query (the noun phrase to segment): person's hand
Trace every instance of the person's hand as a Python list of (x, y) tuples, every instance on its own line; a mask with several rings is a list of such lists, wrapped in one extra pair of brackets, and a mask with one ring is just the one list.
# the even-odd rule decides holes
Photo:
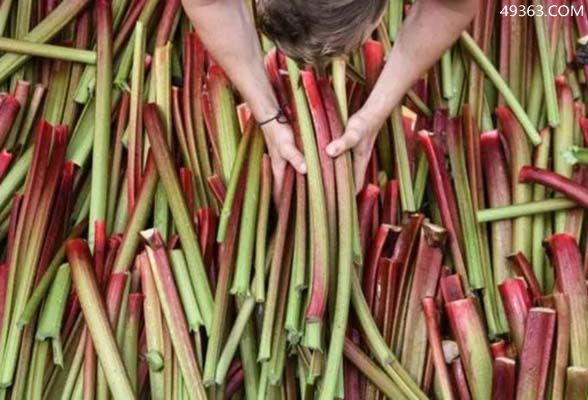
[(377, 135), (381, 125), (376, 117), (370, 116), (370, 113), (362, 109), (355, 114), (349, 119), (344, 135), (341, 137), (332, 141), (326, 148), (326, 153), (331, 157), (337, 157), (351, 148), (353, 152), (353, 168), (356, 193), (363, 189), (366, 171)]
[(282, 187), (286, 166), (289, 162), (295, 170), (301, 174), (305, 174), (307, 170), (305, 160), (303, 155), (296, 146), (292, 129), (289, 124), (285, 124), (274, 120), (262, 126), (262, 128), (271, 161), (274, 183), (273, 188), (274, 200), (278, 203)]

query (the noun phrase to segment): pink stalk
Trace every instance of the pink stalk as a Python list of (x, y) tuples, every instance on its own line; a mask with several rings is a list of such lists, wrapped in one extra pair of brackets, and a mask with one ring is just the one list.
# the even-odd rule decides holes
[[(508, 145), (511, 185), (512, 204), (526, 203), (532, 200), (532, 189), (531, 185), (526, 185), (517, 180), (517, 175), (520, 169), (525, 165), (531, 164), (531, 148), (523, 130), (521, 126), (509, 108), (505, 106), (499, 106), (496, 110), (496, 114), (501, 126), (502, 133), (506, 139)], [(530, 255), (532, 242), (529, 233), (529, 227), (532, 221), (531, 217), (519, 217), (514, 220), (512, 228), (513, 234), (513, 238), (512, 251), (522, 251), (526, 256)]]
[(439, 316), (434, 299), (430, 297), (422, 298), (422, 308), (427, 329), (426, 330), (428, 337), (429, 346), (432, 352), (432, 356), (436, 374), (443, 399), (449, 400), (453, 399), (453, 392), (448, 369), (445, 360), (442, 347), (442, 338), (439, 323)]
[(94, 224), (95, 228), (95, 237), (93, 253), (94, 259), (94, 265), (97, 281), (100, 286), (103, 286), (103, 284), (106, 280), (107, 276), (104, 276), (104, 267), (106, 255), (107, 238), (106, 229), (106, 223), (102, 220), (96, 220)]
[(4, 144), (17, 117), (21, 107), (21, 105), (15, 97), (11, 95), (6, 95), (3, 100), (0, 106), (0, 148)]
[(568, 299), (566, 295), (561, 293), (554, 293), (555, 307), (557, 314), (557, 335), (554, 352), (555, 356), (553, 363), (553, 369), (552, 390), (551, 394), (552, 399), (559, 400), (563, 399), (565, 390), (567, 366), (569, 362), (570, 336), (570, 311)]
[(457, 398), (460, 400), (469, 400), (472, 398), (469, 390), (468, 383), (462, 361), (460, 357), (458, 357), (451, 362), (453, 377), (456, 383), (454, 387), (457, 393)]
[[(498, 131), (494, 130), (482, 134), (480, 138), (480, 142), (482, 162), (489, 202), (490, 207), (499, 207), (511, 205), (511, 194), (509, 174)], [(492, 223), (491, 227), (492, 231), (492, 252), (493, 266), (495, 281), (499, 283), (512, 276), (508, 267), (506, 257), (511, 252), (512, 238), (512, 225), (510, 220), (503, 220)]]
[(217, 200), (221, 203), (223, 202), (226, 194), (226, 188), (223, 182), (221, 177), (217, 174), (207, 177), (207, 182), (210, 189), (213, 193)]
[(1, 150), (3, 151), (0, 151), (0, 183), (8, 171), (13, 158), (13, 154), (5, 150)]
[[(400, 267), (397, 286), (394, 290), (396, 294), (396, 298), (394, 302), (394, 312), (392, 322), (392, 335), (389, 339), (393, 340), (396, 346), (400, 346), (401, 342), (401, 337), (404, 319), (399, 316), (404, 315), (408, 303), (408, 292), (412, 274), (410, 267), (411, 256), (414, 248), (417, 244), (418, 236), (425, 217), (421, 214), (414, 214), (409, 217), (409, 221), (399, 236), (394, 249), (392, 257), (393, 261), (398, 263)], [(400, 351), (399, 347), (396, 352)]]
[(376, 294), (378, 270), (378, 265), (388, 238), (393, 226), (384, 224), (380, 226), (369, 248), (364, 271), (364, 287), (363, 287), (368, 305), (373, 309), (374, 302)]
[(554, 172), (530, 166), (525, 166), (520, 170), (519, 179), (521, 182), (532, 183), (537, 183), (545, 186), (563, 194), (584, 208), (588, 208), (588, 188), (584, 187), (572, 180)]
[(516, 384), (516, 364), (514, 360), (501, 356), (494, 359), (493, 368), (492, 395), (492, 400), (497, 400), (514, 399)]
[(179, 177), (186, 203), (186, 204), (191, 215), (194, 215), (195, 209), (195, 204), (193, 183), (191, 170), (188, 168), (179, 168)]
[(180, 8), (180, 0), (166, 0), (159, 22), (156, 34), (155, 42), (155, 46), (163, 46), (171, 39), (170, 35), (175, 18)]
[(358, 207), (359, 228), (360, 236), (360, 241), (363, 254), (367, 251), (367, 245), (372, 236), (371, 227), (375, 213), (377, 209), (380, 192), (380, 189), (376, 186), (368, 183), (359, 194)]
[(398, 213), (398, 203), (399, 189), (397, 180), (391, 180), (386, 187), (384, 194), (384, 202), (382, 219), (382, 223), (387, 224), (394, 225), (397, 223)]
[(507, 348), (506, 342), (503, 340), (501, 340), (497, 342), (491, 343), (490, 348), (493, 358), (496, 359), (500, 357), (508, 357)]
[(214, 251), (216, 230), (218, 223), (218, 218), (211, 208), (205, 208), (197, 210), (198, 230), (198, 235), (200, 247), (202, 251), (203, 259), (205, 265), (210, 266), (212, 265), (212, 259)]
[(530, 297), (524, 280), (517, 278), (510, 278), (499, 285), (499, 290), (504, 306), (507, 319), (510, 327), (510, 331), (518, 352), (522, 350), (525, 328), (525, 323), (528, 312), (532, 305), (532, 302)]
[(420, 140), (428, 159), (430, 172), (430, 177), (440, 211), (444, 227), (447, 229), (449, 246), (455, 266), (456, 271), (467, 281), (467, 274), (462, 253), (459, 242), (460, 231), (456, 218), (453, 214), (451, 204), (456, 204), (455, 196), (450, 186), (448, 187), (444, 182), (448, 181), (447, 172), (443, 164), (443, 160), (440, 156), (440, 150), (432, 140), (429, 132), (420, 130), (419, 135)]
[(388, 282), (390, 276), (394, 276), (394, 274), (389, 272), (393, 267), (391, 264), (391, 260), (386, 258), (381, 258), (377, 260), (377, 270), (376, 287), (379, 289), (374, 292), (372, 305), (371, 308), (375, 317), (376, 323), (380, 331), (384, 332), (384, 324), (387, 300)]
[(541, 290), (536, 276), (533, 270), (532, 266), (528, 260), (521, 251), (508, 258), (512, 265), (517, 275), (524, 277), (524, 278), (529, 286), (533, 299), (533, 300), (538, 298), (542, 296)]
[(421, 311), (423, 299), (435, 296), (438, 281), (440, 276), (443, 258), (443, 247), (447, 232), (441, 227), (425, 222), (421, 230), (414, 268), (414, 274), (412, 278), (410, 294), (404, 315), (412, 317), (407, 318), (403, 329), (404, 337), (399, 340), (402, 344), (401, 360), (403, 365), (419, 385), (422, 381), (427, 351), (427, 336), (426, 321)]
[(244, 372), (243, 368), (239, 368), (233, 373), (229, 377), (226, 385), (225, 394), (226, 398), (230, 398), (238, 392), (243, 385), (244, 381)]
[(526, 323), (525, 336), (522, 349), (518, 383), (517, 388), (517, 399), (540, 400), (544, 398), (551, 353), (555, 330), (556, 314), (554, 310), (546, 308), (531, 308)]
[(465, 294), (463, 288), (461, 279), (458, 274), (454, 274), (446, 277), (442, 277), (440, 281), (441, 294), (445, 304), (458, 300), (465, 299)]
[(131, 5), (125, 19), (122, 23), (117, 32), (114, 41), (113, 48), (113, 52), (116, 54), (123, 44), (126, 43), (129, 37), (133, 30), (138, 19), (142, 12), (146, 2), (146, 0), (136, 0)]
[[(325, 149), (331, 141), (331, 129), (327, 113), (316, 78), (312, 70), (301, 70), (300, 74), (305, 91), (312, 120), (314, 125), (314, 129), (324, 192), (324, 197), (326, 204), (326, 213), (328, 228), (329, 252), (328, 257), (332, 266), (335, 262), (337, 253), (337, 205), (334, 163), (332, 158), (327, 155)], [(321, 260), (325, 259), (320, 253), (321, 246), (317, 245), (316, 241), (322, 241), (326, 239), (311, 233), (311, 240), (316, 242), (312, 245), (313, 257), (312, 279), (311, 283), (309, 306), (306, 311), (306, 318), (311, 319), (322, 319), (326, 308), (327, 289), (329, 280), (329, 265), (321, 265)]]
[(570, 322), (571, 366), (588, 366), (588, 294), (585, 283), (581, 257), (576, 240), (575, 236), (565, 233), (551, 235), (547, 240), (550, 254), (555, 271), (556, 283), (557, 289), (568, 296), (570, 315)]

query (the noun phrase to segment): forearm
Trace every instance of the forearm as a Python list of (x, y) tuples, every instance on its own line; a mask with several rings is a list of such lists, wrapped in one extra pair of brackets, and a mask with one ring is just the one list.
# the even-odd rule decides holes
[(260, 121), (274, 116), (278, 109), (278, 105), (264, 70), (263, 57), (255, 29), (249, 15), (245, 2), (240, 0), (182, 0), (186, 11), (193, 23), (197, 32), (207, 49), (221, 66), (232, 82), (248, 104), (256, 118)]
[(446, 49), (450, 47), (473, 18), (477, 4), (477, 0), (417, 0), (405, 21), (380, 77), (377, 83), (363, 108), (373, 118), (382, 122), (388, 117), (394, 107), (399, 103), (406, 92), (441, 56)]

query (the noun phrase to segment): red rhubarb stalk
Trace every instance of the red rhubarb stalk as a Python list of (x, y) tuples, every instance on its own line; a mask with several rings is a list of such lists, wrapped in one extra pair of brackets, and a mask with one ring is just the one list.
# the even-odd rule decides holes
[(516, 364), (514, 360), (501, 356), (494, 359), (493, 368), (492, 396), (492, 400), (514, 399), (516, 386)]
[(499, 285), (499, 290), (504, 306), (507, 319), (510, 327), (510, 331), (518, 351), (521, 351), (523, 344), (526, 317), (528, 312), (532, 305), (531, 297), (530, 297), (524, 280), (520, 278), (511, 278)]
[(524, 341), (520, 359), (519, 378), (517, 388), (517, 399), (527, 400), (540, 400), (544, 398), (553, 340), (555, 333), (556, 314), (554, 310), (546, 308), (533, 308), (529, 310), (526, 324)]
[[(490, 207), (496, 207), (507, 206), (511, 204), (511, 193), (505, 155), (504, 155), (498, 131), (494, 130), (482, 134), (480, 138), (480, 142), (483, 170), (485, 176), (486, 186)], [(492, 259), (495, 282), (499, 284), (512, 276), (508, 267), (506, 257), (511, 253), (512, 237), (512, 225), (510, 220), (501, 220), (491, 224), (492, 236)]]
[(467, 274), (462, 253), (459, 242), (459, 229), (455, 218), (451, 210), (451, 203), (456, 204), (454, 193), (443, 182), (447, 180), (443, 175), (447, 173), (443, 164), (444, 160), (440, 159), (440, 151), (432, 140), (430, 132), (424, 131), (419, 131), (419, 138), (429, 161), (430, 177), (441, 214), (444, 227), (447, 229), (449, 245), (456, 271), (467, 281)]
[(588, 208), (588, 189), (576, 182), (557, 173), (542, 169), (527, 165), (520, 170), (519, 179), (522, 182), (533, 183), (537, 183), (545, 186), (565, 195), (567, 197), (577, 203), (584, 208)]
[(492, 362), (484, 327), (477, 310), (474, 299), (468, 298), (466, 299), (454, 301), (446, 304), (446, 309), (452, 332), (456, 338), (468, 383), (474, 399), (487, 399), (491, 397), (492, 385)]
[(557, 289), (568, 296), (570, 313), (570, 343), (571, 365), (584, 367), (588, 366), (588, 295), (582, 267), (582, 262), (576, 239), (573, 235), (563, 233), (550, 236), (547, 240), (548, 246), (555, 271)]

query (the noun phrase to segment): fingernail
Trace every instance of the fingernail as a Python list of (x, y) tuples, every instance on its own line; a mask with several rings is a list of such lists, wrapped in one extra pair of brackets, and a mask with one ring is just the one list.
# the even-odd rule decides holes
[(307, 171), (307, 167), (306, 163), (301, 163), (300, 166), (300, 172), (305, 174)]

